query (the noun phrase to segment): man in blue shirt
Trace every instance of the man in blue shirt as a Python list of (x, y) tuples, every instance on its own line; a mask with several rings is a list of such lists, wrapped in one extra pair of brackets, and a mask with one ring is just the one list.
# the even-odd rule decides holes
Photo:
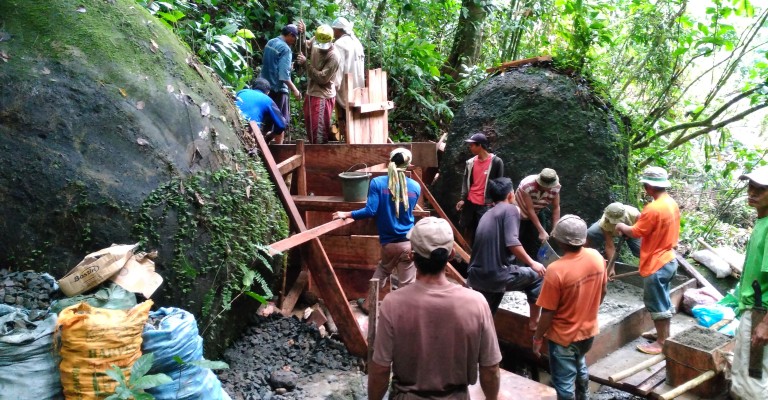
[[(411, 178), (405, 177), (405, 171), (410, 163), (412, 156), (409, 150), (402, 148), (397, 148), (390, 153), (390, 159), (387, 176), (372, 178), (369, 189), (365, 208), (350, 212), (339, 211), (333, 214), (333, 219), (341, 219), (352, 218), (356, 220), (374, 217), (376, 221), (380, 242), (382, 246), (381, 259), (372, 278), (379, 278), (382, 288), (395, 268), (397, 270), (398, 282), (401, 287), (412, 283), (415, 279), (416, 273), (415, 268), (410, 256), (411, 250), (411, 245), (407, 235), (414, 226), (414, 218), (413, 211), (420, 196), (421, 189), (419, 184)], [(367, 313), (368, 306), (367, 302), (360, 304), (361, 309)]]
[[(282, 29), (281, 35), (268, 41), (263, 52), (262, 69), (259, 77), (266, 79), (270, 84), (270, 96), (280, 110), (286, 123), (290, 123), (289, 90), (300, 101), (302, 97), (300, 92), (293, 83), (291, 79), (292, 61), (292, 52), (291, 48), (296, 42), (298, 35), (298, 29), (294, 24), (289, 24)], [(283, 134), (275, 135), (275, 141), (278, 145), (283, 142)], [(300, 64), (304, 63), (305, 59), (303, 55), (299, 54), (296, 61)], [(272, 127), (264, 127), (269, 131)]]
[[(257, 78), (252, 85), (252, 89), (244, 89), (236, 93), (236, 104), (245, 117), (248, 121), (254, 134), (264, 134), (267, 142), (277, 136), (282, 135), (286, 127), (286, 123), (280, 110), (272, 99), (268, 96), (270, 92), (270, 83), (266, 80), (262, 78)], [(266, 131), (265, 128), (271, 128), (271, 131)]]

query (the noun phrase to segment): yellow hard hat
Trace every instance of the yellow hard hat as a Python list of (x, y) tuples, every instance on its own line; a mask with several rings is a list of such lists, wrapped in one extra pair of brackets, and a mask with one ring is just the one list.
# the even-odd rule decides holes
[(329, 48), (334, 37), (333, 30), (329, 25), (325, 24), (320, 26), (316, 29), (315, 36), (315, 40), (318, 48), (323, 49), (327, 49)]

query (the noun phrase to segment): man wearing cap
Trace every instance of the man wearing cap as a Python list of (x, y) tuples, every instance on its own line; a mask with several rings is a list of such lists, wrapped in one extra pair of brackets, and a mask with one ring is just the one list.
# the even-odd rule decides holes
[[(346, 136), (346, 111), (347, 103), (346, 98), (349, 85), (353, 89), (365, 86), (365, 56), (363, 47), (359, 39), (354, 35), (353, 28), (353, 23), (342, 17), (338, 17), (333, 21), (332, 26), (334, 34), (334, 44), (340, 56), (341, 64), (336, 82), (337, 83), (336, 106), (337, 121), (340, 132)], [(351, 80), (347, 83), (347, 74), (351, 74)]]
[(752, 310), (755, 306), (755, 292), (751, 285), (756, 281), (761, 287), (763, 307), (768, 307), (768, 166), (762, 166), (747, 174), (741, 175), (739, 179), (748, 180), (747, 195), (748, 205), (756, 209), (757, 217), (747, 247), (743, 271), (740, 282), (735, 291), (741, 315), (740, 323), (736, 333), (732, 371), (731, 397), (738, 399), (768, 399), (768, 349), (763, 351), (762, 368), (762, 378), (750, 377), (748, 372), (750, 360), (750, 345), (759, 346), (768, 346), (768, 318), (764, 318), (754, 330), (752, 335), (753, 318)]
[[(529, 329), (534, 330), (539, 319), (540, 309), (536, 304), (545, 271), (543, 265), (531, 258), (524, 250), (517, 236), (520, 219), (518, 207), (514, 203), (513, 185), (510, 178), (502, 177), (488, 181), (488, 191), (493, 207), (483, 215), (479, 222), (468, 268), (468, 286), (482, 294), (486, 299), (493, 315), (498, 308), (506, 291), (525, 291), (530, 309)], [(517, 263), (525, 265), (517, 265), (513, 262), (517, 258)]]
[(680, 227), (680, 213), (677, 203), (665, 190), (671, 185), (665, 169), (658, 167), (647, 167), (643, 173), (640, 180), (647, 195), (653, 197), (653, 201), (646, 205), (635, 223), (631, 226), (624, 223), (618, 223), (615, 229), (629, 238), (642, 238), (640, 250), (639, 273), (643, 279), (645, 308), (649, 311), (657, 332), (657, 339), (653, 343), (637, 345), (639, 351), (649, 354), (661, 354), (664, 342), (669, 337), (670, 321), (675, 311), (669, 296), (669, 287), (678, 267), (674, 248), (678, 242)]
[(330, 137), (332, 123), (331, 122), (336, 96), (336, 80), (340, 65), (339, 53), (335, 51), (333, 41), (333, 29), (328, 25), (321, 25), (317, 29), (313, 38), (308, 44), (309, 58), (306, 66), (308, 78), (307, 96), (304, 101), (304, 115), (307, 137), (310, 143), (315, 144), (327, 143)]
[(501, 357), (492, 316), (481, 294), (452, 283), (445, 277), (445, 266), (452, 254), (454, 240), (451, 228), (447, 221), (431, 216), (420, 220), (409, 234), (412, 257), (417, 269), (416, 283), (391, 293), (383, 301), (380, 308), (373, 354), (368, 373), (368, 398), (374, 400), (383, 399), (388, 387), (390, 371), (393, 375), (389, 399), (468, 399), (468, 386), (476, 383), (479, 371), (480, 384), (486, 399), (497, 399), (499, 390), (499, 364)]
[(549, 236), (541, 221), (540, 211), (551, 205), (552, 209), (552, 226), (556, 224), (560, 216), (560, 193), (561, 187), (558, 176), (555, 170), (550, 168), (544, 168), (539, 174), (529, 175), (522, 180), (515, 193), (516, 201), (521, 211), (521, 221), (519, 237), (525, 250), (532, 258), (536, 257), (540, 246)]
[[(267, 142), (276, 136), (282, 135), (286, 127), (286, 124), (281, 111), (273, 100), (268, 95), (270, 92), (270, 84), (266, 79), (260, 78), (256, 78), (252, 84), (252, 89), (244, 89), (237, 92), (236, 97), (236, 104), (244, 116), (248, 121), (252, 131), (255, 134), (264, 134)], [(271, 126), (271, 132), (264, 131), (265, 126)]]
[[(419, 198), (421, 189), (419, 184), (412, 179), (405, 176), (405, 172), (412, 159), (411, 151), (403, 148), (397, 148), (390, 153), (390, 161), (388, 167), (388, 175), (374, 178), (370, 182), (367, 200), (364, 208), (350, 212), (338, 211), (333, 214), (333, 219), (341, 219), (352, 218), (356, 220), (367, 218), (375, 218), (381, 245), (381, 258), (373, 277), (380, 279), (380, 284), (383, 288), (390, 275), (396, 270), (400, 287), (410, 284), (415, 280), (416, 272), (409, 256), (411, 249), (407, 236), (414, 224), (414, 218), (413, 211)], [(358, 301), (360, 308), (366, 313), (368, 309), (367, 298), (362, 302)]]
[[(292, 55), (291, 46), (296, 42), (298, 35), (298, 29), (294, 24), (289, 24), (284, 27), (281, 32), (281, 36), (276, 37), (268, 41), (263, 52), (263, 62), (260, 77), (266, 79), (270, 84), (270, 96), (282, 113), (284, 121), (288, 124), (290, 120), (289, 94), (289, 90), (297, 99), (301, 99), (301, 94), (291, 80), (292, 60)], [(275, 142), (279, 144), (283, 142), (283, 133), (275, 136)], [(296, 61), (302, 64), (305, 60), (303, 55), (299, 54)], [(275, 131), (270, 125), (265, 125), (264, 130), (269, 131)]]
[(586, 243), (587, 227), (585, 222), (577, 216), (568, 214), (562, 217), (555, 225), (551, 235), (559, 244), (564, 253), (560, 259), (551, 263), (548, 267), (537, 303), (541, 308), (541, 317), (533, 338), (533, 351), (538, 356), (545, 336), (548, 341), (550, 373), (552, 382), (559, 400), (581, 398), (588, 398), (589, 376), (585, 357), (592, 345), (594, 337), (599, 333), (598, 310), (606, 294), (607, 275), (605, 261), (597, 250), (581, 247)]
[[(628, 225), (633, 225), (641, 213), (637, 208), (617, 202), (607, 205), (601, 218), (590, 226), (587, 232), (587, 238), (586, 247), (598, 248), (604, 244), (605, 246), (605, 257), (610, 260), (613, 256), (615, 251), (614, 238), (620, 234), (616, 230), (616, 224), (621, 223)], [(628, 238), (626, 241), (632, 253), (635, 257), (639, 257), (641, 241), (635, 238)]]
[(461, 212), (460, 222), (464, 229), (463, 234), (469, 245), (472, 246), (476, 228), (481, 217), (490, 207), (492, 202), (487, 193), (488, 181), (504, 176), (504, 165), (502, 159), (489, 152), (489, 141), (483, 133), (474, 133), (470, 138), (465, 140), (473, 157), (466, 161), (460, 199), (456, 205), (456, 210)]

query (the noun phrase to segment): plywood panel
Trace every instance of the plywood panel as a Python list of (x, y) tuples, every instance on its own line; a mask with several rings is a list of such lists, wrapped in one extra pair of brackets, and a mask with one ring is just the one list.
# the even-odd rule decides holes
[(381, 247), (378, 236), (322, 236), (321, 240), (330, 260), (331, 260), (334, 266), (341, 265), (353, 265), (376, 266), (380, 258), (380, 251)]

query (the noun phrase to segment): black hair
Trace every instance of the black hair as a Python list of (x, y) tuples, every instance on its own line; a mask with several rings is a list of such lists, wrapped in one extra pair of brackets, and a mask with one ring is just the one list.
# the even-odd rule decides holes
[(282, 28), (281, 33), (284, 36), (291, 35), (295, 37), (297, 37), (295, 31), (293, 30), (297, 28), (287, 25)]
[(652, 188), (655, 192), (666, 192), (666, 189), (667, 188), (654, 186), (648, 183), (644, 182), (643, 183), (644, 188), (647, 184), (647, 186)]
[(258, 90), (266, 94), (270, 91), (271, 87), (270, 82), (263, 78), (257, 78), (253, 80), (252, 85), (251, 85), (253, 90)]
[(390, 161), (394, 162), (397, 166), (402, 165), (406, 162), (402, 153), (398, 152), (391, 157)]
[(450, 254), (449, 250), (443, 248), (439, 248), (432, 251), (429, 258), (424, 257), (416, 253), (413, 254), (414, 262), (418, 272), (427, 275), (437, 275), (444, 269), (448, 261)]
[(490, 180), (488, 183), (488, 194), (490, 198), (493, 202), (499, 202), (503, 201), (507, 198), (508, 194), (512, 192), (513, 188), (513, 183), (511, 179), (507, 177), (501, 177)]
[(577, 252), (583, 248), (583, 245), (572, 245), (568, 243), (562, 242), (558, 240), (559, 244), (559, 246), (564, 252), (568, 253), (572, 253)]

